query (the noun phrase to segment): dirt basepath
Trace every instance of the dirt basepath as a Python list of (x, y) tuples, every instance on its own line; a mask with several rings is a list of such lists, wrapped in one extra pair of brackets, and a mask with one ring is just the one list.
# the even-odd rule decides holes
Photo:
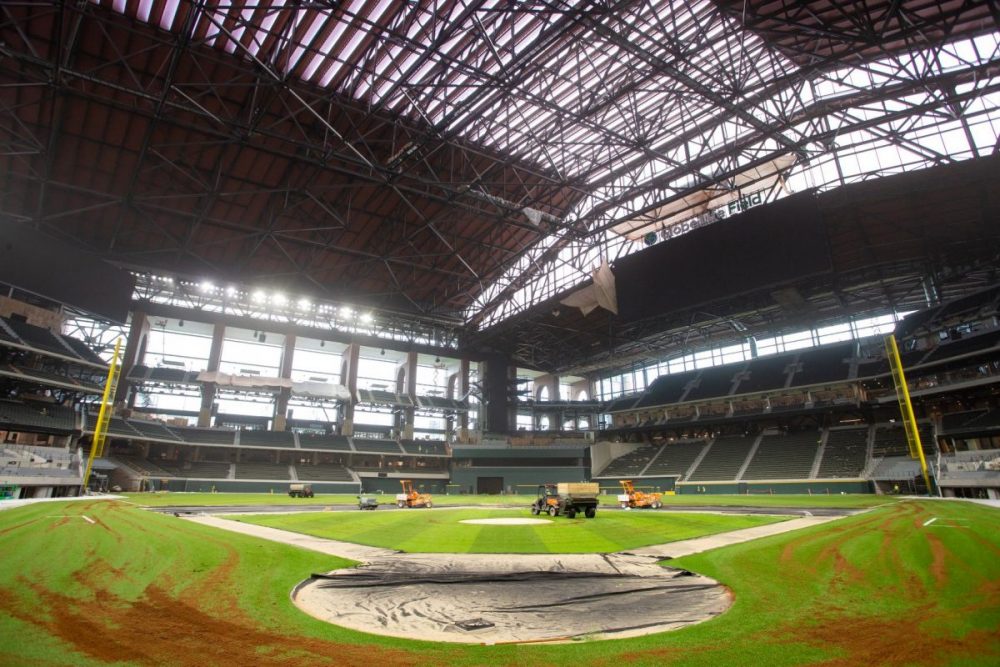
[(632, 554), (657, 557), (661, 559), (682, 557), (721, 547), (728, 546), (818, 525), (841, 518), (837, 516), (810, 516), (713, 535), (634, 549), (627, 552)]
[(214, 516), (200, 515), (182, 516), (185, 520), (226, 530), (323, 553), (364, 563), (393, 556), (399, 552), (393, 550), (322, 538), (284, 530), (235, 521)]
[[(395, 556), (400, 553), (394, 550), (310, 536), (294, 532), (235, 521), (215, 516), (193, 515), (180, 517), (189, 521), (332, 555), (367, 563)], [(826, 523), (842, 517), (836, 516), (810, 516), (703, 537), (632, 549), (621, 553), (653, 557), (660, 559), (677, 558), (724, 546), (728, 546)], [(521, 555), (503, 554), (502, 558), (552, 559), (558, 556), (543, 554), (525, 554)], [(454, 554), (463, 557), (478, 557), (483, 555), (473, 554)], [(498, 556), (486, 555), (496, 561)], [(598, 553), (592, 555), (603, 559)], [(565, 554), (557, 558), (566, 558)]]

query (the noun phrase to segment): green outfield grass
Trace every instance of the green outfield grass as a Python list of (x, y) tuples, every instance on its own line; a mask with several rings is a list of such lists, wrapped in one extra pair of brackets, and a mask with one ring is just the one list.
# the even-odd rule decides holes
[(461, 520), (485, 518), (530, 518), (527, 510), (458, 509), (454, 510), (413, 510), (391, 512), (316, 512), (293, 514), (239, 516), (237, 520), (327, 538), (411, 552), (466, 553), (606, 553), (752, 527), (782, 521), (780, 517), (753, 515), (733, 515), (650, 512), (599, 512), (595, 519), (555, 517), (543, 525), (497, 526), (462, 524)]
[[(692, 495), (662, 496), (664, 505), (691, 506), (739, 506), (754, 507), (835, 508), (856, 509), (873, 507), (897, 501), (896, 497), (864, 494), (834, 495)], [(334, 505), (355, 504), (358, 496), (350, 494), (317, 494), (313, 499), (294, 499), (283, 493), (195, 493), (160, 492), (156, 493), (122, 493), (130, 502), (149, 507), (182, 506), (292, 505)], [(433, 495), (434, 506), (496, 505), (529, 507), (534, 499), (532, 495)], [(616, 495), (602, 495), (599, 500), (603, 506), (617, 506)], [(394, 502), (394, 494), (374, 494), (390, 505)]]
[[(288, 592), (311, 573), (346, 566), (346, 561), (146, 512), (123, 502), (48, 503), (0, 512), (0, 663), (12, 665), (334, 665), (543, 665), (583, 667), (670, 664), (712, 667), (723, 665), (951, 665), (1000, 665), (1000, 510), (958, 502), (926, 501), (901, 502), (819, 526), (669, 562), (716, 578), (733, 590), (735, 606), (714, 620), (677, 631), (633, 639), (548, 646), (463, 646), (422, 643), (363, 634), (322, 623), (296, 610)], [(401, 513), (416, 519), (432, 513)], [(637, 614), (656, 614), (656, 609), (638, 609)]]

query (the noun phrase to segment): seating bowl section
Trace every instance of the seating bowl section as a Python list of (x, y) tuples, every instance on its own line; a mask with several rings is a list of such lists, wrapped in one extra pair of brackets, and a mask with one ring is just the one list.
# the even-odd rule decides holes
[(690, 389), (685, 397), (685, 401), (689, 401), (726, 396), (730, 394), (735, 375), (742, 370), (742, 366), (734, 364), (703, 369), (698, 377), (697, 384)]
[(80, 340), (72, 337), (63, 335), (61, 338), (83, 360), (95, 364), (105, 365), (106, 362), (93, 351), (87, 344)]
[(153, 478), (159, 478), (172, 477), (173, 475), (155, 463), (138, 457), (115, 457), (122, 463), (143, 475)]
[(291, 480), (288, 464), (252, 463), (237, 463), (235, 467), (235, 479), (275, 480)]
[(81, 379), (69, 374), (44, 370), (38, 368), (21, 365), (8, 365), (3, 367), (3, 371), (14, 374), (20, 378), (37, 384), (61, 387), (84, 393), (99, 394), (103, 391), (98, 379), (92, 376)]
[(819, 447), (822, 433), (817, 430), (807, 430), (781, 435), (765, 435), (741, 478), (745, 480), (772, 480), (803, 479), (809, 477)]
[[(659, 376), (651, 383), (645, 394), (638, 398), (638, 402), (633, 403), (635, 408), (640, 408), (671, 404), (680, 401), (687, 390), (688, 384), (692, 382), (697, 375), (699, 371), (690, 372)], [(620, 406), (612, 405), (612, 409), (626, 409), (625, 405)]]
[(398, 443), (393, 440), (376, 439), (368, 438), (353, 438), (355, 451), (362, 452), (388, 454), (401, 454), (402, 451)]
[(151, 439), (166, 441), (174, 441), (181, 442), (181, 438), (161, 423), (136, 419), (128, 420), (128, 425), (134, 430), (142, 436)]
[(905, 481), (912, 480), (920, 474), (920, 465), (918, 461), (906, 457), (892, 456), (880, 460), (871, 474), (871, 479), (878, 481)]
[(351, 447), (349, 439), (345, 436), (337, 435), (313, 435), (299, 434), (300, 448), (329, 451), (342, 451), (347, 452), (351, 451)]
[(168, 428), (175, 433), (188, 443), (196, 444), (217, 445), (234, 445), (236, 432), (232, 430), (224, 429), (215, 429), (184, 427), (174, 427), (172, 426)]
[(900, 426), (893, 427), (881, 426), (875, 430), (872, 452), (874, 458), (886, 457), (908, 456), (909, 449), (904, 429)]
[(659, 454), (645, 472), (645, 476), (684, 476), (706, 445), (707, 441), (692, 441), (664, 445)]
[(41, 433), (54, 432), (68, 432), (75, 429), (75, 416), (72, 409), (59, 406), (40, 404), (30, 404), (18, 401), (0, 400), (0, 424), (7, 430), (36, 430)]
[(865, 467), (867, 454), (869, 432), (869, 428), (851, 428), (847, 429), (830, 429), (823, 455), (817, 475), (820, 478), (855, 478), (860, 477)]
[(407, 454), (422, 455), (436, 455), (443, 456), (448, 454), (444, 441), (424, 440), (401, 440), (400, 445)]
[(52, 353), (65, 357), (72, 357), (77, 356), (74, 351), (61, 341), (59, 337), (47, 329), (29, 324), (18, 320), (5, 318), (5, 324), (13, 331), (23, 344), (36, 350)]
[(829, 345), (802, 352), (799, 358), (800, 369), (793, 375), (792, 386), (804, 386), (845, 381), (849, 377), (850, 369), (849, 359), (854, 356), (856, 343), (852, 342)]
[(1000, 428), (1000, 410), (993, 410), (981, 413), (963, 424), (963, 428), (981, 429), (986, 430)]
[(300, 464), (295, 467), (297, 476), (300, 481), (313, 482), (327, 481), (334, 482), (353, 482), (354, 480), (347, 468), (343, 466), (328, 464), (320, 464), (314, 465)]
[(160, 468), (169, 473), (175, 477), (199, 479), (228, 479), (230, 468), (230, 463), (218, 462), (209, 462), (201, 461), (199, 462), (188, 462), (181, 464), (163, 462), (159, 464)]
[(55, 332), (11, 318), (1, 317), (0, 322), (0, 341), (23, 345), (42, 354), (53, 355), (103, 366), (107, 364), (87, 344), (78, 339)]
[(648, 463), (659, 450), (659, 446), (648, 445), (639, 448), (623, 455), (611, 461), (607, 467), (600, 474), (601, 477), (632, 477), (639, 476)]
[(244, 430), (239, 432), (239, 440), (240, 446), (255, 447), (278, 448), (294, 448), (295, 444), (294, 439), (294, 433), (286, 431)]
[(788, 379), (787, 369), (793, 362), (795, 355), (787, 355), (770, 356), (754, 359), (746, 366), (745, 376), (739, 383), (735, 391), (736, 394), (743, 394), (777, 390), (784, 387)]
[(690, 476), (688, 481), (712, 481), (735, 480), (737, 475), (752, 447), (755, 441), (755, 436), (724, 436), (716, 439), (704, 458)]

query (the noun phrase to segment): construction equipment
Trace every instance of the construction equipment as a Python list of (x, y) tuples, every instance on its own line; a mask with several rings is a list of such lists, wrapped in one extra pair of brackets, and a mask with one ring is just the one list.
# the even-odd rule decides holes
[(379, 504), (377, 497), (370, 495), (358, 495), (358, 510), (376, 510)]
[(314, 493), (310, 484), (292, 483), (294, 484), (290, 484), (288, 493), (290, 497), (297, 498), (297, 497), (306, 498), (310, 498), (314, 497)]
[(661, 498), (663, 494), (658, 492), (648, 493), (635, 490), (632, 480), (620, 480), (624, 493), (617, 496), (622, 509), (642, 508), (657, 509), (662, 506)]
[(400, 480), (403, 492), (396, 495), (397, 505), (400, 508), (407, 508), (432, 507), (432, 496), (429, 494), (419, 493), (414, 489), (412, 480), (406, 479)]
[(563, 483), (538, 485), (538, 496), (531, 506), (531, 512), (534, 516), (545, 512), (554, 517), (561, 514), (569, 518), (575, 518), (577, 513), (584, 513), (587, 518), (595, 518), (598, 502), (599, 485), (595, 483)]

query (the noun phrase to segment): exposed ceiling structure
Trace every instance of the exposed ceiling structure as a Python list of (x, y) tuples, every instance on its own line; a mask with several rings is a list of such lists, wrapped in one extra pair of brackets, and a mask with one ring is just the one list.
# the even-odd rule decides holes
[(0, 219), (26, 223), (134, 269), (293, 291), (480, 329), (496, 324), (585, 281), (602, 257), (611, 261), (642, 246), (633, 239), (765, 185), (771, 198), (809, 187), (826, 188), (871, 177), (995, 153), (1000, 122), (999, 13), (995, 2), (912, 0), (856, 3), (769, 1), (582, 1), (442, 0), (438, 2), (348, 1), (29, 0), (0, 4)]
[[(467, 344), (509, 355), (520, 364), (562, 374), (612, 373), (714, 347), (841, 323), (858, 318), (924, 309), (931, 302), (943, 302), (998, 284), (1000, 274), (1000, 155), (851, 185), (815, 196), (823, 230), (815, 242), (831, 260), (827, 268), (778, 283), (740, 289), (741, 278), (730, 273), (725, 280), (732, 290), (724, 297), (665, 309), (654, 316), (628, 321), (600, 307), (586, 315), (555, 297), (485, 331), (472, 334)], [(710, 249), (718, 265), (707, 264), (700, 273), (678, 273), (670, 266), (654, 267), (655, 272), (697, 294), (700, 283), (728, 273), (726, 267), (753, 250), (733, 246)], [(618, 283), (619, 290), (645, 290), (644, 285)], [(775, 238), (770, 240), (781, 247), (785, 239)]]

